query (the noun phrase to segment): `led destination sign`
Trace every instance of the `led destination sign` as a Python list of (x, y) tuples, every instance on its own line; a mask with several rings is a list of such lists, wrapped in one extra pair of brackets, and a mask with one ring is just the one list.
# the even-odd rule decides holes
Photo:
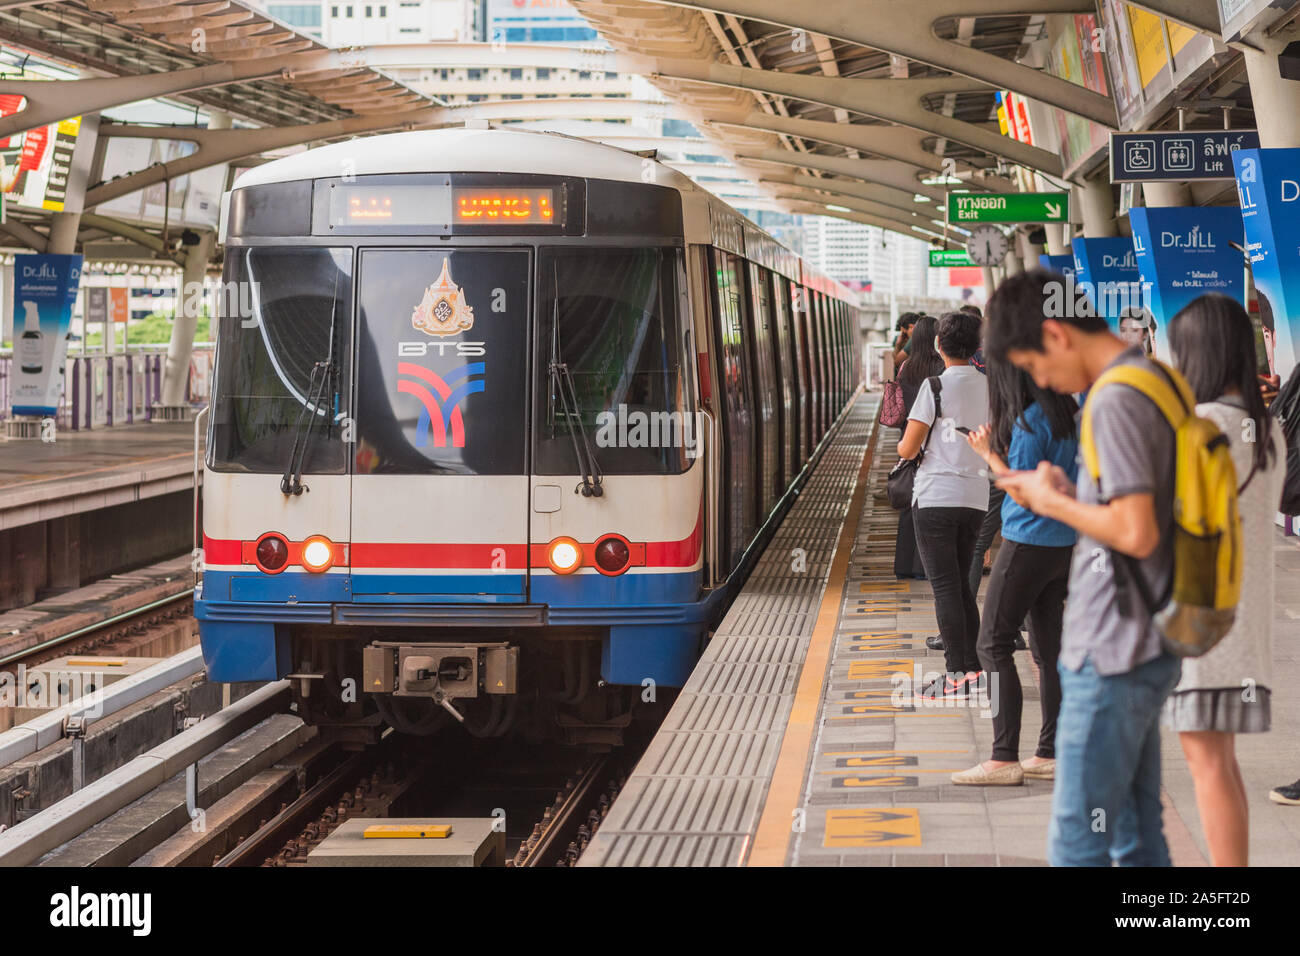
[(554, 188), (461, 186), (428, 184), (358, 185), (336, 184), (330, 188), (328, 219), (330, 227), (443, 227), (455, 223), (480, 226), (555, 225), (559, 222)]
[(464, 187), (452, 187), (453, 206), (456, 222), (519, 224), (524, 223), (553, 223), (555, 219), (554, 189), (548, 188), (504, 189), (491, 189)]

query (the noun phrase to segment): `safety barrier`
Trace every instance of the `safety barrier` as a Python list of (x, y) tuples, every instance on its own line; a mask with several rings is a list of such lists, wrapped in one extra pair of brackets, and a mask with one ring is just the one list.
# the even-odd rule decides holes
[[(166, 347), (134, 349), (118, 354), (71, 355), (66, 359), (61, 403), (55, 419), (60, 429), (83, 430), (150, 421), (154, 404), (160, 403), (166, 354)], [(210, 392), (214, 354), (211, 348), (195, 344), (184, 399), (197, 408), (206, 405)], [(0, 353), (0, 422), (11, 416), (12, 353)]]

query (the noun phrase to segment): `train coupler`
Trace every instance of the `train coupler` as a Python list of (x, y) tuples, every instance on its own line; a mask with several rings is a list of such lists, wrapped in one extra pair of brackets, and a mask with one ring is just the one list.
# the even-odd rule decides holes
[(518, 648), (504, 643), (473, 644), (377, 642), (363, 649), (363, 687), (367, 693), (429, 698), (442, 705), (449, 699), (475, 698), (481, 695), (508, 695), (517, 693)]

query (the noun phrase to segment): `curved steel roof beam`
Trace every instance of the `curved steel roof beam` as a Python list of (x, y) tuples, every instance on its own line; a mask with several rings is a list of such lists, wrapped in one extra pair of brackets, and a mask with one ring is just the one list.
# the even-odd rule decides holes
[(926, 202), (916, 201), (916, 194), (889, 186), (854, 179), (820, 178), (800, 172), (760, 171), (755, 178), (759, 184), (770, 184), (780, 186), (793, 186), (825, 190), (866, 200), (909, 214), (925, 211), (933, 214), (935, 208), (930, 204), (940, 202), (926, 197)]
[(280, 76), (288, 78), (294, 70), (325, 70), (353, 66), (346, 50), (314, 50), (309, 52), (283, 53), (250, 60), (215, 63), (210, 65), (166, 72), (64, 80), (36, 80), (0, 79), (0, 93), (19, 94), (28, 100), (21, 112), (0, 118), (0, 139), (71, 117), (143, 100), (197, 90)]
[[(87, 189), (84, 206), (90, 208), (170, 178), (266, 151), (316, 141), (388, 130), (416, 128), (418, 115), (415, 111), (385, 116), (357, 116), (321, 123), (249, 129), (220, 129), (152, 127), (129, 124), (102, 124), (99, 133), (100, 137), (165, 138), (196, 142), (199, 147), (193, 154), (165, 163), (155, 164), (125, 176)], [(448, 111), (442, 107), (423, 110), (422, 125), (431, 125), (446, 117)]]
[(972, 82), (962, 77), (942, 77), (907, 79), (834, 78), (816, 75), (781, 73), (720, 63), (685, 60), (648, 59), (640, 71), (650, 78), (702, 83), (798, 99), (847, 110), (950, 139), (1019, 164), (1054, 175), (1063, 173), (1059, 155), (1014, 140), (989, 127), (973, 124), (927, 110), (922, 104), (923, 96), (971, 90)]
[(787, 200), (783, 203), (784, 211), (805, 215), (817, 215), (848, 220), (877, 227), (887, 231), (929, 241), (937, 238), (950, 248), (958, 248), (961, 242), (955, 237), (944, 237), (938, 228), (928, 231), (913, 229), (910, 225), (869, 215), (851, 210), (832, 210), (819, 203)]
[(915, 169), (896, 162), (880, 160), (861, 160), (807, 153), (795, 153), (775, 148), (763, 150), (740, 151), (735, 154), (736, 161), (775, 164), (800, 168), (811, 168), (849, 178), (915, 192), (941, 203), (946, 201), (947, 190), (942, 186), (922, 183)]
[(975, 48), (958, 44), (938, 36), (933, 25), (942, 19), (1045, 14), (1096, 14), (1095, 4), (1089, 0), (910, 0), (821, 0), (808, 4), (792, 4), (785, 0), (708, 0), (702, 3), (679, 0), (648, 0), (648, 2), (725, 14), (824, 35), (901, 56), (980, 81), (993, 88), (1013, 91), (1114, 129), (1117, 123), (1112, 99), (1071, 82)]
[(909, 215), (832, 190), (817, 190), (792, 186), (781, 186), (771, 194), (780, 201), (794, 201), (815, 204), (824, 203), (838, 205), (859, 213), (894, 223), (903, 228), (915, 228), (929, 232), (943, 234), (944, 221), (933, 216), (916, 213)]
[[(716, 119), (711, 116), (704, 122), (705, 126), (734, 126), (767, 132), (782, 132), (831, 145), (854, 149), (933, 172), (942, 171), (942, 159), (922, 147), (923, 134), (915, 130), (892, 126), (875, 126), (848, 124), (770, 116), (756, 111), (742, 117), (719, 114)], [(1016, 191), (1017, 187), (1011, 180), (997, 176), (990, 171), (961, 161), (955, 161), (959, 177), (976, 180), (991, 191)]]

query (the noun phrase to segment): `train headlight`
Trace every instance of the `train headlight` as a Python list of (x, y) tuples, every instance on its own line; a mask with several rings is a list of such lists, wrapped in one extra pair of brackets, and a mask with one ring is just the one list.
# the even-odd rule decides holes
[(301, 551), (301, 562), (303, 567), (310, 572), (319, 573), (328, 570), (334, 562), (334, 549), (330, 541), (323, 536), (316, 535), (308, 538), (303, 544)]
[(597, 569), (605, 575), (617, 575), (623, 573), (629, 566), (631, 562), (631, 549), (627, 541), (620, 536), (610, 534), (597, 541), (594, 550), (594, 556)]
[(269, 532), (258, 540), (255, 547), (255, 560), (260, 569), (268, 573), (279, 573), (285, 566), (289, 557), (289, 550), (287, 541), (280, 535)]
[(581, 566), (582, 558), (582, 552), (581, 545), (574, 539), (567, 537), (560, 537), (551, 542), (547, 551), (547, 558), (550, 569), (558, 574), (568, 574), (574, 572)]

